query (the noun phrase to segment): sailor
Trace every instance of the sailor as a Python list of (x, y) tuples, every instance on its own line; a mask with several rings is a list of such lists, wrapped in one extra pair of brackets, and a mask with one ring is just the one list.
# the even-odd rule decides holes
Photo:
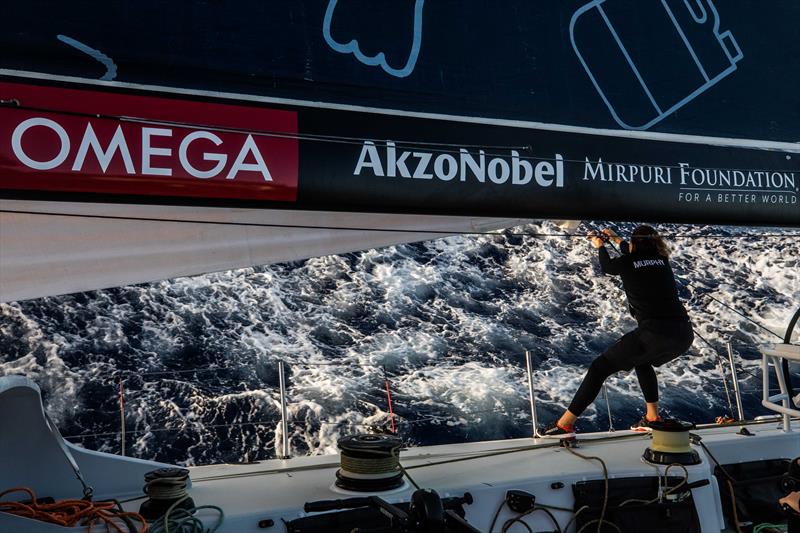
[(791, 462), (788, 470), (781, 479), (781, 488), (790, 493), (778, 501), (782, 509), (788, 518), (788, 528), (787, 533), (800, 533), (800, 456)]
[(787, 533), (800, 533), (800, 491), (795, 491), (778, 501), (788, 516), (788, 528)]
[[(652, 226), (640, 225), (633, 232), (629, 243), (607, 228), (601, 234), (591, 233), (589, 237), (593, 246), (598, 249), (600, 265), (603, 273), (621, 276), (630, 312), (638, 324), (637, 328), (626, 334), (594, 360), (567, 410), (558, 421), (545, 429), (541, 436), (560, 438), (574, 437), (574, 425), (577, 419), (594, 400), (608, 377), (617, 372), (635, 370), (646, 404), (646, 414), (631, 429), (647, 431), (649, 422), (659, 420), (658, 401), (658, 383), (654, 368), (673, 360), (687, 351), (693, 342), (694, 334), (687, 312), (679, 299), (674, 277), (669, 261), (669, 247)], [(622, 255), (612, 259), (604, 245), (609, 240), (618, 245)]]

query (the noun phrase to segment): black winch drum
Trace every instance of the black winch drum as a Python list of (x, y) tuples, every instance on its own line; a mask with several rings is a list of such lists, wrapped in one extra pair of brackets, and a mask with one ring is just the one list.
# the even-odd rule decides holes
[(336, 474), (337, 479), (335, 485), (344, 490), (359, 492), (380, 492), (394, 489), (403, 485), (403, 474), (399, 464), (399, 451), (402, 445), (401, 438), (391, 435), (356, 435), (340, 438), (338, 444), (340, 451), (340, 468)]

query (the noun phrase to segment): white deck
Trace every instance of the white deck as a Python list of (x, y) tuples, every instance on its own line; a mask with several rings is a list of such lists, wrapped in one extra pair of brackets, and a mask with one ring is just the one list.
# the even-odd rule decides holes
[[(442, 497), (460, 496), (468, 490), (476, 501), (466, 508), (466, 520), (482, 531), (487, 531), (492, 517), (508, 489), (521, 489), (533, 493), (538, 503), (573, 508), (572, 482), (602, 479), (602, 471), (597, 463), (583, 460), (558, 447), (557, 442), (543, 439), (516, 439), (511, 440), (412, 448), (401, 453), (401, 461), (419, 485), (435, 489)], [(347, 498), (354, 494), (332, 488), (339, 456), (316, 456), (267, 461), (246, 465), (217, 465), (191, 468), (193, 486), (190, 492), (196, 505), (217, 505), (225, 510), (225, 522), (218, 531), (233, 533), (287, 531), (283, 522), (304, 516), (303, 504), (310, 501)], [(716, 427), (696, 431), (719, 461), (726, 464), (774, 458), (792, 458), (800, 456), (800, 432), (785, 433), (776, 423), (748, 425), (753, 436), (737, 435), (738, 426)], [(640, 457), (650, 441), (649, 434), (621, 431), (614, 433), (599, 433), (582, 436), (578, 452), (603, 457), (612, 478), (651, 476), (664, 469), (644, 463)], [(690, 482), (708, 478), (712, 484), (692, 491), (704, 533), (725, 530), (716, 482), (713, 476), (714, 464), (700, 447), (695, 447), (703, 460), (700, 464), (688, 467)], [(85, 531), (85, 528), (64, 529), (0, 513), (0, 530), (4, 533), (51, 533), (57, 531)], [(549, 531), (554, 529), (545, 515), (538, 513), (525, 518), (534, 531)], [(381, 495), (389, 502), (408, 501), (414, 489), (407, 487)], [(114, 497), (121, 499), (138, 496), (133, 492), (95, 495), (99, 499)], [(570, 520), (571, 512), (553, 511), (562, 528)], [(203, 511), (199, 516), (210, 526), (216, 519), (216, 513)], [(260, 530), (258, 521), (271, 518), (276, 525)], [(142, 499), (126, 504), (127, 510), (137, 511)], [(500, 516), (499, 524), (515, 515), (506, 509)], [(435, 463), (458, 458), (466, 460), (439, 465)], [(551, 489), (552, 482), (563, 482), (563, 488)], [(519, 450), (500, 455), (484, 456), (493, 452)], [(141, 480), (132, 480), (129, 486), (140, 486)], [(119, 462), (131, 460), (119, 457)]]
[[(477, 530), (486, 531), (507, 490), (522, 489), (535, 495), (538, 506), (543, 504), (574, 509), (572, 483), (603, 478), (598, 462), (584, 460), (559, 447), (557, 441), (540, 439), (511, 440), (412, 448), (401, 453), (401, 462), (420, 486), (434, 489), (443, 497), (472, 494), (475, 503), (466, 507), (466, 518)], [(354, 494), (333, 488), (339, 456), (317, 456), (268, 461), (247, 465), (220, 465), (191, 468), (191, 495), (196, 505), (217, 505), (225, 511), (225, 521), (219, 532), (238, 533), (287, 530), (283, 522), (304, 516), (303, 506), (305, 502), (346, 498)], [(24, 377), (8, 376), (0, 380), (0, 420), (13, 421), (13, 430), (0, 432), (0, 486), (31, 486), (40, 497), (71, 498), (80, 497), (80, 485), (46, 423), (37, 386)], [(794, 421), (795, 432), (784, 432), (778, 421), (747, 425), (752, 437), (738, 434), (739, 426), (714, 426), (695, 431), (722, 465), (769, 459), (790, 459), (800, 456), (800, 434)], [(126, 510), (137, 511), (142, 500), (143, 473), (163, 465), (146, 461), (100, 453), (67, 445), (88, 483), (94, 487), (96, 500), (141, 498), (126, 504)], [(665, 470), (646, 463), (640, 458), (650, 442), (649, 434), (621, 431), (614, 433), (597, 433), (581, 436), (579, 453), (602, 457), (612, 478), (651, 477)], [(712, 484), (692, 490), (703, 531), (715, 533), (725, 529), (712, 460), (701, 447), (696, 447), (702, 463), (688, 467), (689, 482), (708, 479)], [(83, 531), (87, 528), (68, 529), (0, 513), (0, 533), (50, 533), (58, 531)], [(554, 529), (544, 514), (537, 513), (525, 518), (533, 530), (548, 531)], [(409, 486), (379, 495), (390, 502), (409, 501), (413, 488)], [(555, 516), (563, 529), (573, 514), (567, 511), (555, 511)], [(200, 511), (208, 526), (216, 522), (216, 513)], [(258, 527), (259, 521), (271, 519), (275, 525), (265, 530)], [(513, 515), (509, 510), (499, 516), (499, 525)], [(550, 486), (559, 481), (562, 488)]]
[[(587, 462), (556, 446), (480, 458), (442, 465), (422, 466), (459, 457), (478, 456), (494, 451), (541, 444), (552, 446), (552, 440), (517, 439), (505, 441), (413, 448), (401, 453), (401, 461), (420, 486), (433, 488), (443, 496), (459, 496), (468, 490), (476, 501), (466, 508), (468, 522), (482, 531), (487, 531), (493, 515), (508, 489), (524, 489), (536, 495), (537, 502), (571, 508), (573, 504), (571, 484), (582, 480), (602, 479), (602, 470), (596, 462)], [(226, 512), (225, 525), (220, 531), (233, 532), (285, 531), (284, 522), (303, 516), (302, 506), (307, 501), (346, 498), (350, 495), (331, 488), (338, 463), (338, 456), (320, 456), (267, 461), (251, 465), (222, 465), (192, 468), (191, 473), (194, 483), (191, 493), (197, 505), (210, 504), (221, 506)], [(785, 433), (777, 428), (777, 423), (748, 426), (754, 436), (737, 436), (738, 427), (728, 426), (697, 431), (718, 460), (724, 464), (771, 458), (791, 458), (800, 456), (800, 433)], [(604, 459), (613, 478), (655, 475), (656, 467), (643, 462), (640, 456), (649, 443), (649, 435), (630, 432), (616, 432), (614, 441), (592, 442), (589, 438), (609, 436), (605, 434), (588, 435), (579, 450), (583, 455), (597, 455)], [(703, 531), (716, 532), (724, 529), (717, 485), (713, 476), (714, 463), (698, 448), (703, 463), (688, 468), (691, 481), (710, 479), (712, 484), (693, 491)], [(553, 530), (545, 515), (538, 513), (526, 518), (534, 531)], [(408, 488), (384, 496), (390, 502), (407, 501), (414, 489)], [(258, 521), (268, 518), (275, 520), (275, 526), (266, 530), (257, 528)], [(571, 513), (555, 511), (555, 515), (563, 527), (571, 517)], [(500, 524), (515, 514), (505, 510), (499, 519)], [(554, 491), (550, 483), (561, 481), (565, 487)]]

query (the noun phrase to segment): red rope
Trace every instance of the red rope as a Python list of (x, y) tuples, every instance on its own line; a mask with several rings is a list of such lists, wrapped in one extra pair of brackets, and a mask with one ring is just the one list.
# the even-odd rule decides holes
[(119, 378), (119, 398), (120, 420), (120, 452), (122, 456), (125, 456), (125, 416), (124, 405), (123, 386), (123, 382), (122, 378)]
[(388, 378), (385, 378), (385, 382), (388, 404), (390, 414), (391, 426), (392, 433), (395, 434), (396, 432), (395, 423), (391, 395)]

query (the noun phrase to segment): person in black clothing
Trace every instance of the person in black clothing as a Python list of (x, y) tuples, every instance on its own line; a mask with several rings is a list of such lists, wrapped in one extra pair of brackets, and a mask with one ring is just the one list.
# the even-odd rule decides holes
[[(693, 342), (694, 334), (687, 312), (679, 299), (673, 273), (669, 261), (669, 248), (653, 227), (641, 224), (633, 232), (629, 244), (610, 230), (603, 230), (603, 236), (590, 234), (592, 245), (598, 249), (600, 265), (603, 273), (621, 276), (631, 315), (637, 320), (638, 327), (625, 335), (594, 360), (568, 409), (557, 422), (544, 430), (542, 437), (572, 437), (575, 421), (594, 400), (608, 377), (617, 372), (635, 370), (646, 404), (646, 415), (631, 429), (646, 430), (649, 422), (659, 420), (658, 403), (658, 383), (654, 368), (673, 360), (687, 351)], [(617, 243), (623, 255), (612, 259), (604, 246), (607, 239)]]
[(795, 491), (778, 501), (787, 513), (788, 515), (788, 528), (787, 533), (800, 533), (800, 491)]

